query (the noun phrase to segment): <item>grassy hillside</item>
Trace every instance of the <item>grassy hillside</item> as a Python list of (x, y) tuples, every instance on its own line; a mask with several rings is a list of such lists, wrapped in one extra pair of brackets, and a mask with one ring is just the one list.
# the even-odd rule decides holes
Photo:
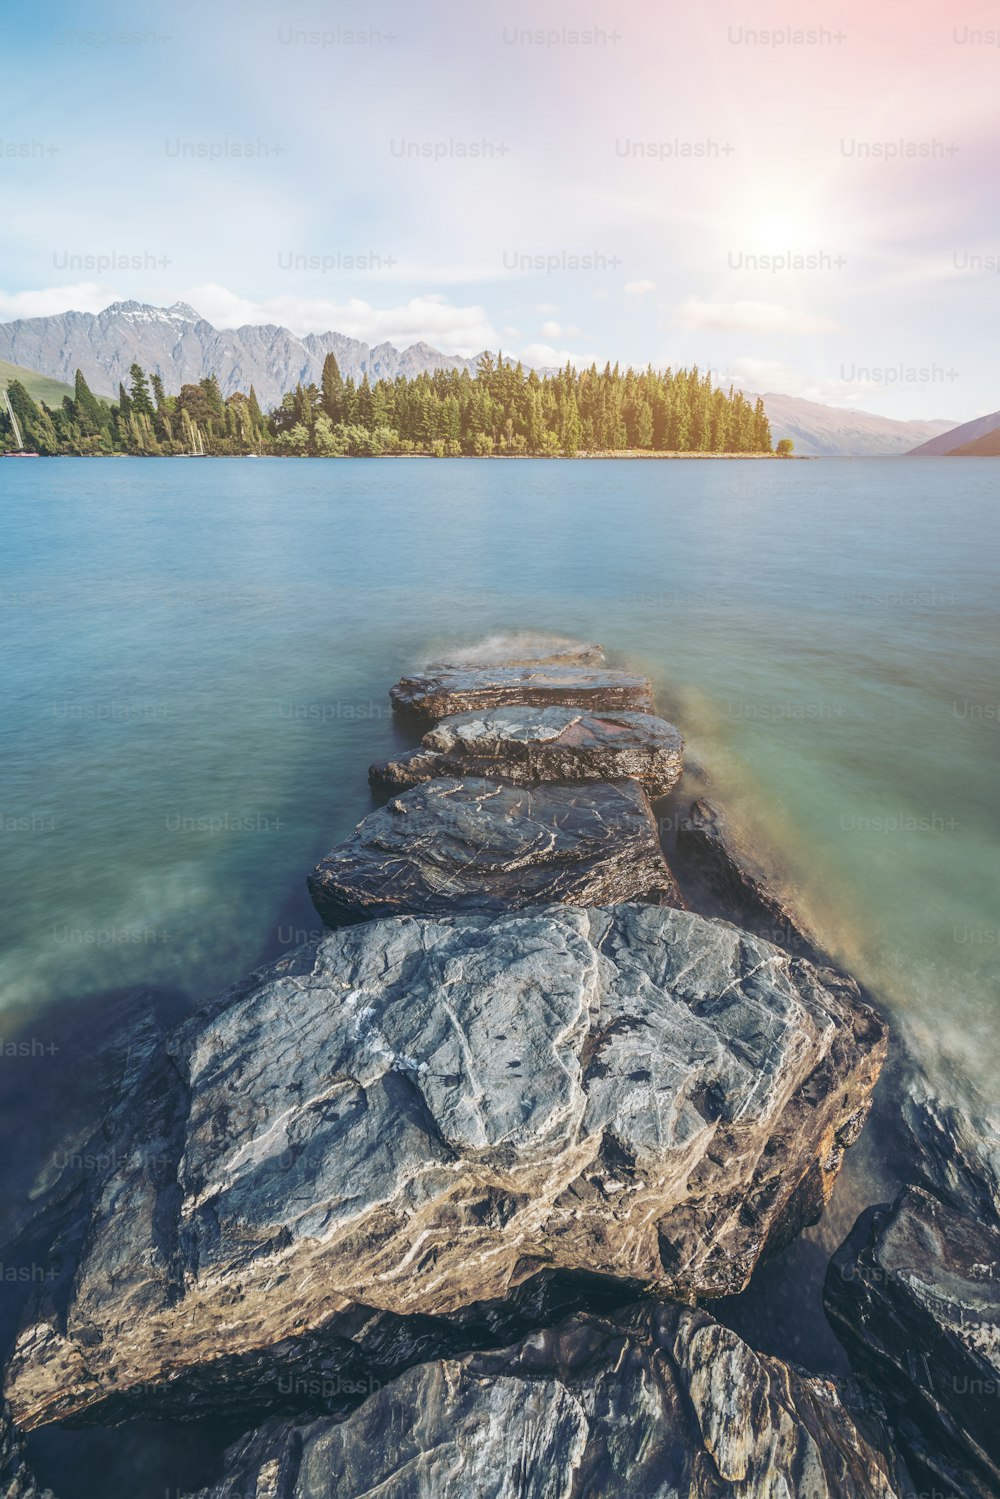
[(1000, 427), (972, 441), (950, 450), (946, 456), (1000, 456)]
[(73, 396), (75, 390), (70, 386), (31, 370), (0, 359), (0, 386), (6, 386), (11, 380), (18, 380), (25, 386), (34, 400), (43, 402), (51, 408), (59, 407), (64, 396)]

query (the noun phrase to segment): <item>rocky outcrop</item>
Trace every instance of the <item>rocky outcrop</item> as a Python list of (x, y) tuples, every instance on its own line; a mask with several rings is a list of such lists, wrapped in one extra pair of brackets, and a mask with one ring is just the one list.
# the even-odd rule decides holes
[(566, 907), (437, 920), (406, 918), (348, 927), (248, 978), (178, 1030), (108, 1125), (107, 1168), (92, 1181), (88, 1205), (55, 1248), (59, 1270), (20, 1332), (7, 1381), (11, 1407), (26, 1429), (135, 1395), (147, 1411), (199, 1369), (218, 1395), (230, 1374), (279, 1344), (319, 1333), (350, 1338), (366, 1307), (410, 1317), (458, 1314), (471, 1303), (505, 1296), (541, 1269), (599, 1273), (685, 1300), (741, 1290), (762, 1253), (779, 1246), (817, 1213), (864, 1118), (885, 1048), (884, 1029), (850, 984), (730, 926), (666, 908), (628, 905), (588, 911)]
[(11, 1420), (9, 1409), (5, 1404), (0, 1412), (0, 1496), (4, 1499), (54, 1499), (50, 1489), (40, 1489), (25, 1460), (23, 1443)]
[(796, 912), (772, 884), (767, 874), (722, 813), (707, 800), (698, 799), (678, 827), (675, 858), (678, 875), (691, 906), (707, 914), (722, 915), (792, 953), (820, 963), (828, 961), (816, 942), (803, 926)]
[(581, 905), (613, 903), (633, 899), (680, 906), (680, 896), (660, 848), (655, 822), (646, 796), (634, 782), (542, 786), (533, 790), (488, 780), (448, 778), (417, 786), (365, 817), (351, 837), (331, 851), (309, 876), (308, 887), (317, 910), (329, 925), (393, 914), (441, 914), (509, 909), (559, 902)]
[(494, 635), (478, 643), (449, 648), (446, 656), (428, 664), (427, 670), (432, 672), (443, 669), (469, 670), (495, 667), (499, 664), (510, 667), (565, 664), (574, 666), (606, 664), (604, 648), (599, 643), (578, 641), (569, 637), (544, 632), (516, 631)]
[(508, 706), (567, 706), (595, 713), (624, 711), (653, 712), (652, 686), (647, 678), (599, 665), (580, 664), (560, 658), (550, 663), (543, 660), (503, 662), (478, 666), (438, 664), (417, 675), (403, 677), (389, 692), (394, 710), (425, 724), (453, 715)]
[(649, 796), (660, 797), (670, 791), (680, 778), (683, 767), (683, 741), (678, 729), (664, 720), (647, 713), (588, 713), (572, 707), (523, 708), (509, 707), (448, 717), (423, 736), (420, 748), (370, 767), (369, 780), (376, 791), (399, 791), (441, 776), (499, 778), (514, 784), (529, 786), (553, 782), (633, 780), (641, 784)]
[(346, 1420), (270, 1424), (229, 1451), (225, 1479), (199, 1499), (243, 1499), (248, 1493), (282, 1499), (459, 1499), (622, 1499), (626, 1496), (683, 1496), (687, 1499), (759, 1499), (763, 1496), (800, 1495), (815, 1499), (889, 1499), (912, 1492), (879, 1424), (856, 1420), (834, 1386), (757, 1353), (704, 1312), (646, 1302), (610, 1319), (579, 1315), (505, 1350), (422, 1364), (372, 1396)]
[(869, 1208), (830, 1264), (824, 1298), (828, 1315), (857, 1372), (878, 1389), (915, 1475), (929, 1485), (944, 1484), (949, 1495), (985, 1499), (1000, 1490), (1000, 1242), (996, 1229), (945, 1205), (921, 1188), (909, 1187), (890, 1208)]

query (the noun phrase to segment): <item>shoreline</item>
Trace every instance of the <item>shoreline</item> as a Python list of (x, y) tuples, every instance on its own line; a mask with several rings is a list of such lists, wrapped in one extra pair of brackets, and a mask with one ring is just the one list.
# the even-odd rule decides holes
[(438, 455), (424, 451), (409, 453), (389, 453), (366, 455), (334, 454), (246, 453), (224, 454), (142, 454), (112, 453), (0, 454), (0, 458), (11, 456), (28, 456), (46, 458), (76, 458), (99, 459), (105, 458), (178, 459), (202, 458), (307, 460), (336, 461), (347, 458), (362, 459), (367, 462), (388, 459), (428, 459), (447, 462), (456, 458), (477, 461), (511, 461), (538, 460), (551, 461), (602, 460), (700, 460), (740, 461), (744, 460), (809, 461), (818, 455), (797, 454), (783, 455), (765, 452), (709, 452), (622, 450), (596, 450), (571, 454), (525, 454), (506, 453)]

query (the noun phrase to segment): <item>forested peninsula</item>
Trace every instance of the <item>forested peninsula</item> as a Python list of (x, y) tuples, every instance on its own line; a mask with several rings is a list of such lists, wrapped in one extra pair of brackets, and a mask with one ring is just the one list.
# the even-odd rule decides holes
[(253, 388), (224, 398), (215, 374), (168, 396), (161, 378), (134, 363), (114, 402), (96, 396), (78, 369), (73, 393), (54, 409), (34, 399), (21, 381), (11, 380), (0, 413), (0, 452), (25, 451), (41, 455), (222, 456), (541, 456), (690, 454), (769, 455), (774, 449), (762, 399), (751, 404), (739, 390), (721, 388), (698, 369), (572, 368), (541, 374), (497, 355), (483, 354), (474, 376), (462, 369), (378, 381), (343, 379), (334, 354), (327, 355), (320, 386), (299, 384), (271, 412), (263, 413)]

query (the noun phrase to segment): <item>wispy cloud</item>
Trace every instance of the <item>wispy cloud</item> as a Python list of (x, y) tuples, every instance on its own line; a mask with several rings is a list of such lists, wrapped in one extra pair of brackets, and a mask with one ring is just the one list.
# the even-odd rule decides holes
[(477, 305), (457, 306), (440, 295), (420, 295), (399, 306), (379, 307), (356, 297), (340, 303), (332, 299), (287, 295), (258, 301), (240, 296), (215, 282), (182, 291), (181, 296), (218, 328), (233, 328), (248, 324), (280, 324), (301, 335), (334, 331), (371, 343), (387, 341), (401, 347), (424, 340), (447, 353), (468, 356), (497, 345), (498, 334), (483, 308)]
[(745, 300), (729, 302), (709, 302), (690, 296), (675, 309), (673, 320), (676, 326), (687, 329), (727, 332), (752, 332), (762, 334), (818, 334), (838, 331), (839, 326), (834, 320), (772, 302)]

